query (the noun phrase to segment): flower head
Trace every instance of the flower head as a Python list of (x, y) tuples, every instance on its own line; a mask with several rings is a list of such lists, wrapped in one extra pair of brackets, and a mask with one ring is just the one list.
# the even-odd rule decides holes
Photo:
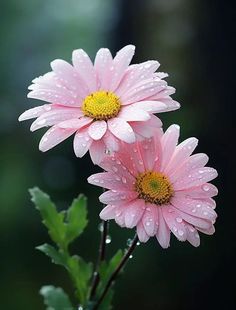
[(121, 49), (113, 59), (109, 50), (104, 48), (98, 51), (93, 65), (87, 54), (81, 49), (74, 51), (72, 57), (73, 66), (62, 60), (55, 60), (51, 63), (52, 71), (40, 77), (33, 80), (28, 97), (45, 101), (49, 103), (28, 110), (19, 117), (20, 121), (33, 118), (37, 119), (31, 124), (31, 132), (43, 127), (52, 127), (45, 133), (40, 142), (39, 147), (41, 151), (47, 151), (70, 136), (74, 134), (74, 151), (77, 156), (82, 157), (89, 149), (93, 163), (98, 163), (102, 158), (106, 150), (114, 151), (118, 150), (120, 140), (131, 144), (139, 138), (151, 136), (153, 127), (161, 127), (161, 121), (152, 114), (178, 109), (180, 105), (169, 96), (175, 92), (174, 87), (169, 87), (163, 79), (167, 74), (155, 71), (160, 67), (158, 61), (148, 61), (139, 64), (129, 65), (136, 49), (132, 44)]
[(191, 155), (197, 145), (197, 139), (190, 138), (177, 145), (179, 136), (179, 126), (171, 125), (164, 134), (159, 128), (154, 136), (132, 144), (123, 143), (118, 152), (104, 158), (100, 165), (106, 172), (96, 174), (89, 177), (87, 182), (110, 189), (100, 196), (100, 201), (108, 205), (100, 212), (100, 217), (105, 220), (113, 219), (122, 227), (132, 228), (136, 227), (140, 242), (146, 242), (151, 236), (155, 236), (163, 248), (169, 247), (170, 231), (181, 241), (188, 240), (193, 246), (198, 246), (200, 242), (198, 231), (208, 234), (214, 234), (214, 223), (217, 216), (214, 210), (216, 202), (211, 198), (217, 194), (217, 188), (208, 182), (217, 176), (216, 170), (205, 166), (208, 161), (207, 155), (202, 153)]

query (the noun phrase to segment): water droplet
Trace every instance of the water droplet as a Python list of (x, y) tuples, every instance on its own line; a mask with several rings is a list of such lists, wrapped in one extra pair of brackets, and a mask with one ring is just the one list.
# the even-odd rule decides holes
[(209, 212), (205, 211), (202, 213), (206, 216), (209, 214), (207, 213)]
[(103, 223), (100, 223), (98, 226), (98, 230), (101, 232), (103, 232), (104, 228)]
[(116, 172), (118, 171), (118, 168), (115, 166), (113, 166), (112, 169), (115, 173)]
[(143, 165), (143, 161), (141, 160), (140, 160), (137, 162), (141, 165)]
[(195, 236), (198, 240), (199, 238), (199, 234), (197, 233), (196, 232)]
[(137, 243), (137, 246), (141, 245), (140, 244), (139, 240)]
[(127, 239), (127, 246), (130, 247), (132, 243), (132, 239), (128, 238), (130, 239)]
[(208, 185), (204, 185), (203, 188), (204, 191), (209, 191), (210, 189)]
[(181, 219), (183, 218), (177, 217), (176, 220), (178, 223), (182, 223), (183, 220)]
[(138, 150), (136, 148), (133, 149), (133, 150), (135, 154)]
[(178, 229), (178, 234), (181, 236), (183, 236), (184, 232), (185, 231), (179, 230)]
[(193, 210), (192, 208), (192, 212), (195, 213), (196, 211), (195, 207)]
[(202, 206), (199, 204), (197, 204), (196, 207), (199, 208)]
[(146, 224), (146, 226), (150, 226), (151, 222), (150, 224), (150, 221), (148, 221), (144, 224)]
[(110, 244), (111, 242), (111, 236), (109, 234), (106, 238), (106, 242), (105, 240), (106, 244)]
[(117, 176), (114, 178), (118, 181), (122, 180), (121, 179), (121, 178)]
[(120, 160), (116, 160), (116, 162), (119, 166), (121, 163), (121, 161)]
[(175, 233), (177, 230), (177, 229), (174, 225), (173, 230)]
[(122, 181), (125, 185), (127, 182), (127, 181), (125, 177), (122, 177)]
[(132, 259), (133, 257), (133, 255), (130, 255), (129, 258)]

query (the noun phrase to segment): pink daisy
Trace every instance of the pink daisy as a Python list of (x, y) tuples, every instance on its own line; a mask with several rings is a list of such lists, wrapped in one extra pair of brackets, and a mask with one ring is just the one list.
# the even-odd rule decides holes
[(217, 176), (216, 170), (205, 166), (208, 161), (207, 155), (202, 153), (191, 155), (197, 145), (197, 138), (190, 138), (177, 145), (179, 134), (179, 126), (171, 125), (164, 134), (159, 128), (153, 137), (131, 144), (122, 143), (119, 152), (115, 153), (110, 156), (105, 156), (100, 165), (106, 172), (95, 174), (88, 178), (89, 183), (109, 189), (100, 196), (100, 201), (108, 205), (100, 212), (100, 217), (104, 220), (115, 219), (116, 223), (123, 227), (131, 228), (136, 227), (138, 237), (141, 242), (146, 242), (151, 236), (155, 236), (164, 249), (169, 246), (171, 232), (181, 241), (187, 240), (194, 246), (198, 246), (200, 242), (198, 231), (209, 235), (214, 233), (214, 223), (217, 216), (214, 210), (216, 202), (211, 198), (217, 194), (217, 188), (208, 182)]
[(151, 136), (153, 127), (161, 127), (161, 122), (153, 113), (169, 111), (177, 109), (181, 106), (169, 96), (175, 92), (174, 87), (169, 87), (163, 79), (168, 75), (160, 72), (155, 72), (159, 66), (158, 61), (147, 61), (139, 64), (129, 65), (136, 49), (132, 44), (121, 49), (113, 59), (109, 49), (103, 48), (97, 52), (94, 65), (86, 53), (81, 49), (73, 51), (72, 60), (73, 65), (59, 59), (55, 60), (51, 63), (52, 71), (40, 77), (33, 80), (28, 97), (45, 101), (50, 103), (27, 110), (19, 117), (19, 121), (36, 118), (31, 127), (31, 132), (43, 127), (53, 126), (43, 135), (38, 148), (44, 152), (55, 146), (70, 136), (74, 134), (74, 149), (76, 156), (81, 157), (89, 150), (93, 163), (98, 163), (106, 150), (113, 151), (118, 150), (120, 140), (131, 144), (139, 138)]

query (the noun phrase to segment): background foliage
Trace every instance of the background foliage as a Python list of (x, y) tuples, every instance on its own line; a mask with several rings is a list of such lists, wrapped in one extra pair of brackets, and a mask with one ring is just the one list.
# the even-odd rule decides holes
[[(45, 154), (40, 153), (36, 146), (43, 132), (29, 133), (29, 123), (19, 124), (16, 119), (22, 111), (39, 103), (35, 100), (26, 100), (27, 88), (33, 78), (48, 71), (50, 61), (56, 58), (71, 60), (71, 50), (82, 47), (93, 57), (98, 47), (105, 46), (115, 51), (128, 43), (134, 43), (137, 47), (135, 61), (158, 59), (162, 65), (160, 69), (170, 74), (169, 83), (178, 89), (175, 98), (181, 102), (182, 108), (177, 112), (160, 115), (166, 127), (173, 122), (182, 125), (182, 139), (193, 135), (200, 138), (198, 152), (206, 152), (210, 157), (210, 165), (218, 169), (219, 177), (216, 183), (221, 193), (217, 199), (219, 218), (216, 225), (216, 233), (213, 237), (201, 236), (201, 247), (197, 249), (172, 239), (170, 250), (162, 250), (154, 239), (137, 249), (131, 264), (127, 265), (127, 273), (119, 279), (114, 300), (115, 309), (200, 309), (232, 309), (235, 305), (233, 287), (230, 281), (235, 271), (235, 211), (233, 190), (232, 169), (230, 164), (234, 140), (232, 134), (234, 79), (232, 64), (234, 58), (233, 45), (233, 8), (229, 2), (186, 0), (90, 0), (32, 0), (0, 0), (0, 141), (1, 145), (0, 162), (0, 190), (1, 282), (0, 297), (2, 309), (44, 309), (42, 298), (37, 292), (44, 283), (63, 287), (73, 298), (72, 289), (65, 273), (58, 266), (49, 264), (48, 258), (35, 250), (35, 246), (50, 241), (38, 215), (32, 205), (27, 189), (37, 185), (50, 195), (60, 208), (64, 209), (82, 191), (89, 197), (89, 223), (86, 232), (72, 248), (82, 253), (87, 261), (94, 261), (98, 245), (98, 215), (101, 207), (96, 200), (100, 190), (87, 184), (86, 178), (99, 169), (92, 166), (89, 157), (77, 160), (73, 153), (71, 139)], [(112, 241), (107, 252), (111, 257), (118, 247), (125, 247), (127, 238), (134, 235), (132, 231), (120, 229), (111, 223)]]

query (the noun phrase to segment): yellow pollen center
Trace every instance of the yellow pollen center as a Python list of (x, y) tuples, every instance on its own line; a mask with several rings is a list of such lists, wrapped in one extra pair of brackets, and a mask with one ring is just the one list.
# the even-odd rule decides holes
[(121, 104), (119, 99), (113, 92), (99, 91), (98, 91), (91, 94), (84, 99), (82, 106), (82, 110), (85, 116), (91, 117), (95, 120), (107, 120), (113, 118), (117, 116), (121, 108)]
[(153, 203), (157, 205), (161, 205), (169, 203), (170, 200), (173, 194), (173, 188), (168, 178), (164, 175), (162, 173), (147, 171), (148, 172), (141, 173), (136, 177), (135, 188), (135, 189), (138, 193), (140, 199), (144, 199), (147, 202)]

